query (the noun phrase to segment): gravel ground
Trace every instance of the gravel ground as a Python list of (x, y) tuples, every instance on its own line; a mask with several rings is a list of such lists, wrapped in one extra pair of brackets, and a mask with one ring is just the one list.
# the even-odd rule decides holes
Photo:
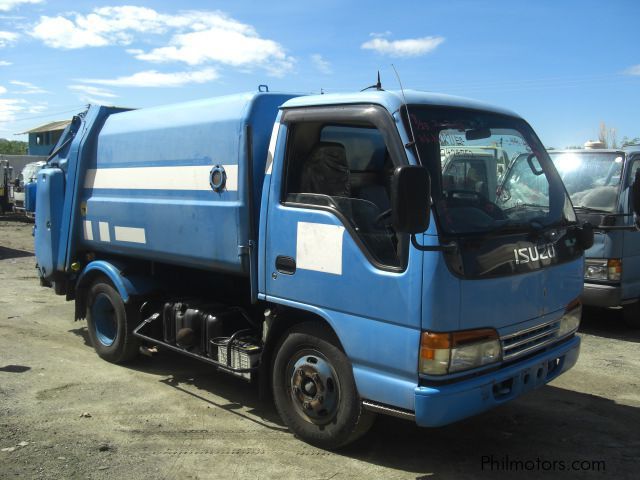
[(406, 421), (381, 416), (365, 439), (339, 453), (324, 452), (295, 439), (280, 422), (270, 401), (260, 401), (253, 387), (198, 362), (164, 351), (124, 368), (100, 360), (89, 345), (85, 322), (73, 322), (73, 305), (37, 283), (30, 225), (8, 217), (0, 218), (0, 478), (143, 478), (168, 479), (245, 478), (311, 479), (370, 478), (401, 479), (502, 477), (508, 479), (525, 471), (526, 478), (554, 478), (558, 476), (601, 478), (638, 478), (640, 443), (640, 332), (625, 329), (617, 312), (588, 311), (582, 326), (583, 349), (577, 367), (549, 385), (507, 405), (471, 419), (438, 429), (421, 429)]

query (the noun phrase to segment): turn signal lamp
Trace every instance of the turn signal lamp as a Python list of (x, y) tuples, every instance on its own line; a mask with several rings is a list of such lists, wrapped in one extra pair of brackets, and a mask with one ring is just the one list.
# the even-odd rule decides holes
[(423, 332), (421, 337), (419, 369), (421, 373), (431, 375), (442, 375), (472, 369), (499, 361), (501, 357), (501, 346), (497, 332), (493, 329), (478, 329), (465, 331), (441, 333), (435, 332)]

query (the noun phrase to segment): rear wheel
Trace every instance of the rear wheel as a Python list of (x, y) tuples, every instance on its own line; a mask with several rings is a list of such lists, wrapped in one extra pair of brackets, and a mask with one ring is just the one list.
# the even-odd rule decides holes
[(87, 293), (87, 310), (86, 314), (89, 337), (98, 355), (105, 360), (114, 363), (124, 363), (136, 357), (139, 349), (139, 343), (132, 333), (137, 317), (135, 309), (130, 305), (125, 305), (121, 297), (109, 281), (103, 278), (99, 278), (92, 284)]
[(363, 409), (361, 400), (358, 395), (350, 363), (331, 334), (318, 323), (303, 323), (292, 328), (286, 333), (278, 348), (273, 366), (272, 377), (275, 404), (281, 417), (293, 433), (306, 442), (327, 449), (336, 449), (354, 441), (366, 433), (372, 425), (375, 415)]

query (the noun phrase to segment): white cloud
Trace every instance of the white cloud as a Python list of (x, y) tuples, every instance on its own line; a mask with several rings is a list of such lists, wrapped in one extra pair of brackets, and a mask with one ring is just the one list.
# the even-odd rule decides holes
[(287, 55), (284, 48), (277, 41), (261, 38), (251, 25), (244, 24), (220, 12), (204, 11), (189, 11), (174, 15), (166, 15), (149, 8), (130, 6), (96, 8), (91, 14), (85, 15), (74, 13), (52, 17), (42, 16), (30, 34), (52, 48), (69, 49), (115, 45), (130, 45), (141, 38), (153, 35), (170, 35), (165, 45), (146, 51), (140, 48), (130, 48), (126, 51), (139, 60), (156, 63), (181, 62), (192, 66), (216, 63), (242, 68), (262, 67), (274, 76), (282, 76), (293, 68), (295, 60)]
[(110, 103), (111, 99), (118, 98), (118, 95), (109, 90), (99, 87), (87, 85), (70, 85), (68, 88), (78, 94), (78, 97), (82, 102), (90, 104), (105, 104)]
[(68, 88), (71, 90), (81, 94), (85, 96), (100, 97), (109, 98), (116, 98), (119, 96), (109, 90), (98, 87), (87, 85), (70, 85)]
[(0, 98), (0, 123), (11, 122), (15, 120), (16, 114), (21, 113), (27, 110), (26, 102), (20, 99), (16, 99)]
[(140, 51), (132, 51), (133, 56), (140, 60), (158, 63), (175, 62), (183, 62), (193, 66), (211, 63), (217, 63), (244, 68), (258, 66), (267, 70), (270, 75), (281, 76), (292, 70), (295, 60), (287, 55), (283, 47), (274, 40), (261, 38), (252, 26), (241, 23), (220, 13), (210, 12), (193, 12), (172, 18), (173, 23), (185, 23), (189, 20), (195, 22), (188, 25), (191, 31), (174, 33), (166, 46), (153, 49), (148, 52)]
[(129, 76), (120, 77), (113, 79), (79, 79), (78, 81), (89, 84), (119, 87), (178, 87), (186, 84), (195, 83), (204, 83), (214, 80), (219, 77), (217, 73), (213, 68), (206, 68), (199, 71), (182, 72), (162, 73), (155, 70), (142, 71)]
[(153, 9), (133, 6), (100, 7), (87, 15), (71, 13), (66, 16), (61, 15), (56, 17), (42, 16), (34, 27), (31, 35), (41, 40), (49, 47), (64, 49), (73, 49), (89, 47), (99, 47), (111, 45), (127, 45), (133, 42), (133, 33), (151, 33), (158, 34), (163, 33), (167, 30), (169, 17), (159, 14)]
[(5, 66), (10, 66), (14, 63), (2, 60), (0, 62), (0, 67)]
[(19, 35), (13, 32), (5, 31), (0, 31), (0, 48), (3, 48), (7, 46), (12, 44), (18, 39)]
[(313, 54), (311, 57), (312, 62), (317, 70), (324, 74), (332, 74), (333, 72), (330, 62), (326, 60), (319, 54)]
[(45, 112), (48, 108), (49, 108), (47, 103), (45, 102), (46, 103), (34, 104), (29, 104), (27, 108), (26, 109), (26, 113), (31, 114), (37, 114)]
[[(0, 97), (0, 130), (1, 136), (9, 136), (17, 133), (15, 123), (19, 119), (18, 117), (25, 115), (38, 115), (47, 111), (50, 106), (45, 102), (32, 103), (24, 99), (8, 98), (4, 98)], [(7, 89), (0, 86), (0, 94), (6, 93)]]
[(41, 17), (39, 24), (34, 27), (31, 35), (41, 40), (47, 45), (54, 48), (71, 49), (89, 47), (107, 46), (110, 42), (107, 38), (97, 33), (90, 30), (78, 28), (72, 21), (62, 17)]
[(36, 4), (41, 3), (45, 0), (0, 0), (0, 11), (8, 11), (12, 10), (18, 6), (22, 4)]
[(629, 75), (640, 76), (640, 64), (628, 68), (625, 72), (625, 73)]
[(376, 35), (374, 38), (362, 44), (360, 48), (365, 49), (373, 50), (381, 54), (396, 57), (409, 57), (425, 55), (435, 50), (438, 46), (444, 42), (444, 37), (438, 36), (434, 37), (430, 36), (426, 37), (391, 41)]
[(31, 83), (27, 82), (14, 80), (15, 81), (10, 81), (11, 84), (16, 86), (23, 87), (23, 90), (14, 92), (14, 93), (19, 94), (40, 94), (49, 93), (48, 91), (41, 88)]

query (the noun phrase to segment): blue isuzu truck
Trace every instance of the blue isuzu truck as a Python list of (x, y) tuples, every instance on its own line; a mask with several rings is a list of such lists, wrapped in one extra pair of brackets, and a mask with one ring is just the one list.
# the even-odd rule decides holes
[(594, 225), (594, 245), (585, 252), (585, 284), (582, 299), (584, 305), (622, 310), (624, 322), (631, 328), (640, 328), (640, 233), (634, 213), (634, 198), (640, 199), (633, 191), (640, 169), (640, 146), (631, 146), (620, 150), (610, 149), (551, 150), (550, 155), (565, 185), (579, 218)]
[[(412, 91), (396, 92), (375, 89), (353, 94), (301, 96), (259, 92), (138, 110), (92, 106), (74, 119), (47, 165), (38, 175), (35, 236), (37, 267), (42, 282), (76, 303), (76, 319), (86, 318), (89, 336), (99, 357), (116, 364), (133, 359), (143, 347), (160, 346), (206, 362), (220, 370), (254, 382), (272, 396), (283, 421), (300, 439), (325, 448), (339, 448), (366, 433), (377, 412), (401, 417), (426, 427), (441, 426), (498, 406), (546, 383), (572, 367), (578, 358), (584, 250), (594, 241), (591, 228), (579, 224), (560, 177), (532, 128), (515, 113), (461, 98)], [(499, 150), (513, 159), (522, 157), (504, 174), (488, 152)]]

